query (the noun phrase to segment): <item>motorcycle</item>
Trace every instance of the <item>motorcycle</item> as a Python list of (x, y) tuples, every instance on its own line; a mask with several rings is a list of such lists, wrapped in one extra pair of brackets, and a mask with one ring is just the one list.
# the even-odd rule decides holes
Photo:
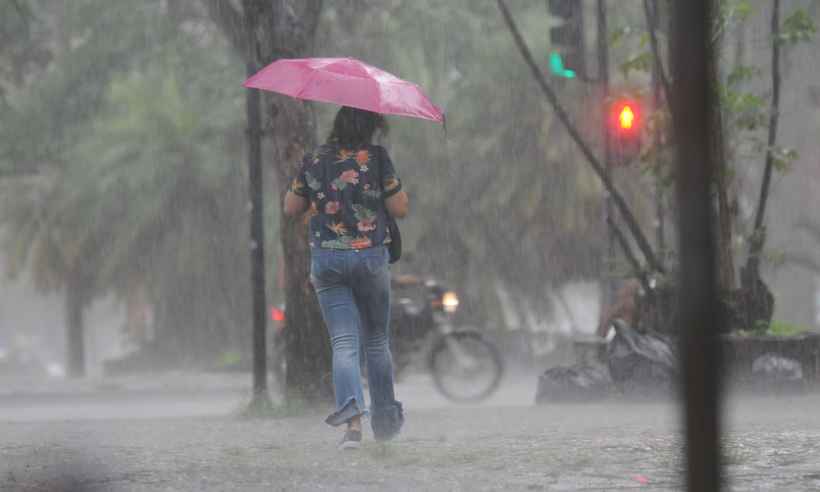
[(435, 385), (439, 392), (452, 401), (459, 402), (477, 402), (485, 399), (494, 393), (500, 384), (504, 368), (501, 356), (496, 346), (475, 329), (456, 325), (454, 321), (460, 305), (458, 295), (432, 279), (423, 280), (415, 276), (404, 275), (393, 278), (393, 302), (391, 314), (391, 346), (397, 378), (402, 376), (417, 358), (419, 354), (426, 355), (423, 361), (431, 374)]
[[(414, 276), (405, 275), (392, 278), (393, 298), (391, 309), (391, 350), (397, 379), (404, 375), (410, 367), (421, 360), (431, 374), (435, 386), (442, 395), (454, 402), (476, 402), (486, 399), (498, 389), (503, 375), (503, 363), (499, 350), (476, 329), (456, 326), (453, 320), (459, 308), (460, 300), (455, 292), (447, 289), (432, 279), (422, 280)], [(286, 369), (284, 335), (286, 327), (284, 306), (272, 307), (270, 313), (273, 331), (269, 367), (277, 381), (283, 381)]]

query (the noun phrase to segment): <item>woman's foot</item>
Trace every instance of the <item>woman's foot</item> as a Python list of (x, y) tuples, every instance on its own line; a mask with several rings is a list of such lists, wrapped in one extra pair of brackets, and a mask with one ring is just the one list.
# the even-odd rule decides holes
[(338, 446), (338, 449), (342, 450), (347, 449), (357, 449), (360, 447), (362, 438), (361, 425), (361, 416), (357, 416), (348, 421), (347, 425), (347, 429), (343, 437)]
[(361, 445), (362, 435), (361, 430), (354, 430), (348, 429), (345, 433), (342, 439), (337, 446), (339, 450), (352, 450), (359, 449)]
[(371, 423), (375, 439), (379, 441), (384, 441), (391, 440), (399, 434), (404, 422), (403, 408), (400, 402), (394, 402), (394, 404), (383, 408), (374, 409), (371, 418)]

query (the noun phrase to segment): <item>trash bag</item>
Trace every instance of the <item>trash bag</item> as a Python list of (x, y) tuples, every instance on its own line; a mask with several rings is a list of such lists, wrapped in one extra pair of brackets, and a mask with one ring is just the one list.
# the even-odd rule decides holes
[(657, 392), (668, 392), (673, 390), (679, 373), (679, 365), (673, 342), (663, 335), (649, 332), (641, 334), (619, 320), (614, 323), (615, 335), (607, 348), (608, 365), (612, 379), (625, 394), (653, 394)]
[(752, 374), (756, 379), (771, 382), (794, 382), (803, 380), (803, 372), (801, 363), (796, 360), (770, 353), (767, 353), (755, 359), (752, 365)]
[(609, 395), (612, 391), (612, 380), (606, 367), (601, 365), (577, 365), (555, 367), (547, 370), (539, 377), (536, 394), (536, 404), (540, 404), (556, 402), (582, 402), (600, 399)]

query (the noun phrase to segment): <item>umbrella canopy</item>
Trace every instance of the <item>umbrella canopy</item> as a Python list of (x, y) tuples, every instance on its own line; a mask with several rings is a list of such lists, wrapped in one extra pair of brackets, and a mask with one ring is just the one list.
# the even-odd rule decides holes
[(304, 59), (280, 59), (267, 66), (246, 80), (243, 87), (272, 91), (301, 99), (333, 103), (371, 111), (376, 113), (407, 116), (441, 122), (445, 121), (442, 110), (431, 102), (416, 84), (403, 80), (387, 72), (352, 58), (306, 58)]

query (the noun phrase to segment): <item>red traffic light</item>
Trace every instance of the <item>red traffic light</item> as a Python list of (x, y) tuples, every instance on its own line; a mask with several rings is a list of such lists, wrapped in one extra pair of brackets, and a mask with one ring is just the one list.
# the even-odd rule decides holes
[(613, 163), (620, 165), (626, 165), (636, 160), (640, 155), (642, 144), (642, 106), (634, 100), (625, 98), (614, 100), (609, 109), (609, 129)]
[(622, 133), (637, 133), (640, 129), (640, 109), (638, 104), (633, 101), (627, 100), (619, 100), (612, 107), (611, 118), (613, 127)]
[(635, 117), (634, 111), (632, 110), (631, 106), (627, 105), (621, 109), (618, 117), (620, 126), (623, 129), (627, 130), (632, 128), (634, 123)]

